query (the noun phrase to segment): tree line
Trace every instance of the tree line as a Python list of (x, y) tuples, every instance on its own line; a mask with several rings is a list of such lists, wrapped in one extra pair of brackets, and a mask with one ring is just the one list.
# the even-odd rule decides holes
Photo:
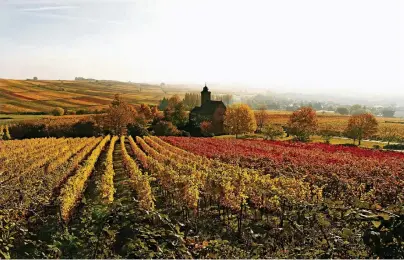
[[(185, 109), (189, 111), (193, 109), (194, 107), (201, 106), (201, 95), (198, 93), (185, 93), (184, 98), (180, 101), (182, 101), (185, 108)], [(219, 95), (212, 95), (212, 100), (223, 101), (224, 105), (228, 105), (232, 104), (233, 100), (233, 95), (229, 94), (223, 94)], [(162, 111), (163, 111), (167, 108), (169, 101), (169, 99), (164, 97), (159, 103), (158, 108)], [(179, 96), (175, 95), (176, 97), (174, 98), (179, 99)]]

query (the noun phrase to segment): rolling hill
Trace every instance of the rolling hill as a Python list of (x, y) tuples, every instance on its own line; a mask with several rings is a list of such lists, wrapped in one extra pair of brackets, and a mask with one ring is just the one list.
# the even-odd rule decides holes
[(164, 86), (136, 83), (130, 83), (114, 81), (77, 81), (55, 80), (22, 80), (0, 79), (0, 113), (43, 112), (48, 112), (57, 107), (61, 107), (70, 110), (76, 111), (82, 109), (93, 110), (106, 108), (116, 93), (120, 94), (129, 102), (135, 104), (140, 103), (157, 104), (164, 96), (168, 97), (175, 94), (181, 95), (190, 90), (179, 86)]

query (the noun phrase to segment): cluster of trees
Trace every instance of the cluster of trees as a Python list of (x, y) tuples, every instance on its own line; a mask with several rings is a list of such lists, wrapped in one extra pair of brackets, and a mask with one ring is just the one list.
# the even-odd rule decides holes
[(233, 102), (233, 95), (229, 94), (223, 94), (219, 95), (212, 95), (212, 100), (215, 100), (222, 101), (226, 106), (232, 104)]
[(357, 115), (361, 114), (370, 113), (376, 115), (380, 115), (384, 117), (394, 117), (395, 113), (395, 109), (391, 107), (384, 108), (382, 107), (372, 107), (368, 108), (367, 106), (363, 106), (358, 104), (354, 104), (356, 105), (339, 107), (334, 111), (342, 115)]
[[(318, 131), (318, 125), (316, 116), (316, 112), (310, 107), (303, 107), (293, 113), (290, 118), (287, 125), (287, 130), (288, 134), (294, 135), (296, 140), (303, 141), (308, 141), (310, 138), (310, 136), (317, 133), (321, 135), (326, 142), (329, 142), (332, 136), (332, 132), (330, 130), (326, 129)], [(374, 136), (378, 131), (378, 122), (375, 117), (375, 116), (369, 113), (362, 113), (360, 114), (354, 114), (349, 118), (348, 125), (345, 131), (345, 135), (350, 138), (355, 142), (357, 139), (359, 146), (362, 140)], [(393, 140), (392, 138), (389, 140)]]
[[(312, 135), (317, 134), (321, 135), (324, 141), (328, 143), (334, 134), (331, 130), (326, 128), (319, 130), (316, 112), (312, 107), (303, 107), (293, 112), (285, 126), (276, 125), (268, 123), (270, 116), (265, 106), (262, 106), (254, 113), (248, 105), (242, 104), (230, 106), (226, 112), (224, 123), (225, 127), (227, 133), (237, 135), (251, 133), (255, 131), (263, 134), (265, 138), (273, 140), (286, 134), (294, 136), (294, 139), (298, 141), (308, 141)], [(392, 126), (385, 125), (379, 128), (378, 122), (373, 114), (369, 113), (353, 114), (349, 119), (347, 127), (344, 134), (360, 145), (362, 140), (374, 136), (378, 133), (380, 137), (388, 143), (399, 140), (397, 129)], [(209, 125), (205, 122), (201, 127), (205, 132), (209, 132)]]
[(154, 118), (158, 117), (159, 112), (156, 106), (150, 107), (146, 104), (132, 105), (128, 103), (119, 96), (121, 95), (115, 95), (114, 99), (109, 106), (109, 107), (105, 114), (101, 114), (94, 117), (96, 122), (101, 128), (106, 129), (113, 134), (118, 135), (128, 134), (128, 130), (133, 132), (129, 134), (138, 135), (144, 135), (148, 132), (147, 128)]
[[(193, 109), (193, 108), (197, 106), (201, 106), (201, 95), (198, 93), (185, 93), (185, 95), (183, 99), (182, 98), (182, 102), (186, 110), (189, 111)], [(233, 100), (233, 96), (230, 94), (224, 94), (222, 95), (212, 95), (212, 100), (218, 100), (223, 101), (224, 104), (227, 105), (231, 104)], [(163, 111), (166, 109), (169, 104), (169, 99), (164, 97), (161, 101), (160, 101), (158, 106), (159, 110)], [(176, 100), (180, 97), (176, 96)]]
[(76, 82), (77, 81), (82, 80), (95, 81), (95, 79), (89, 78), (79, 77), (75, 77)]
[(248, 96), (241, 97), (241, 102), (249, 105), (252, 109), (257, 110), (263, 105), (272, 110), (280, 110), (293, 111), (297, 110), (302, 107), (310, 107), (317, 111), (322, 110), (328, 111), (332, 111), (338, 113), (342, 115), (352, 115), (359, 114), (370, 113), (376, 116), (390, 117), (394, 117), (396, 109), (392, 106), (388, 107), (376, 106), (368, 106), (356, 104), (351, 106), (342, 106), (337, 104), (333, 102), (319, 101), (294, 101), (286, 96), (281, 96), (268, 93), (266, 94), (258, 94), (252, 97)]
[[(142, 123), (136, 122), (138, 127), (140, 130), (140, 126), (147, 127), (148, 131), (156, 135), (162, 136), (177, 135), (189, 136), (190, 134), (185, 130), (188, 123), (188, 116), (187, 107), (183, 98), (183, 101), (178, 95), (174, 95), (168, 99), (167, 98), (163, 98), (158, 106), (152, 108), (151, 114), (146, 113), (146, 120), (142, 120), (141, 119)], [(144, 110), (146, 109), (147, 105), (141, 105), (142, 109), (138, 109), (138, 114), (144, 114)], [(193, 99), (191, 94), (186, 97), (188, 101)], [(134, 129), (133, 123), (128, 129)], [(164, 112), (160, 114), (159, 110)]]
[(201, 104), (201, 95), (197, 93), (186, 93), (183, 100), (184, 105), (187, 110), (192, 110), (194, 107), (202, 105)]

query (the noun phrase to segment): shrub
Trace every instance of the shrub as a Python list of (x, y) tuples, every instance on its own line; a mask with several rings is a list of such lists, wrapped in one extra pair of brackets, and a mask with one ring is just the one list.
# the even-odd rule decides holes
[(101, 129), (92, 121), (81, 121), (72, 125), (71, 130), (71, 135), (75, 137), (86, 137), (97, 136), (101, 134)]
[(129, 124), (127, 127), (128, 135), (135, 136), (146, 136), (150, 135), (148, 130), (141, 124), (137, 123), (132, 123), (134, 124)]
[(180, 131), (170, 122), (164, 121), (160, 121), (155, 125), (153, 126), (153, 130), (156, 136), (176, 136), (180, 134)]
[(327, 129), (323, 130), (321, 130), (318, 132), (320, 136), (321, 136), (325, 143), (329, 144), (334, 134), (334, 131), (331, 131)]
[(339, 146), (350, 147), (357, 147), (357, 145), (352, 143), (345, 143), (347, 144), (342, 144)]
[(390, 145), (386, 145), (385, 144), (384, 149), (395, 150), (404, 150), (404, 144), (388, 144)]
[(64, 110), (63, 108), (57, 107), (51, 111), (52, 115), (57, 116), (63, 116), (65, 111)]
[(14, 125), (9, 129), (11, 134), (12, 135), (14, 139), (37, 138), (48, 137), (47, 128), (45, 124), (27, 123), (19, 123), (21, 124)]
[(267, 139), (274, 140), (279, 137), (282, 137), (284, 134), (283, 128), (277, 125), (267, 124), (267, 126), (266, 124), (262, 130), (263, 135), (264, 133), (264, 139)]
[(92, 114), (91, 113), (91, 112), (87, 110), (83, 109), (80, 109), (76, 111), (76, 115)]

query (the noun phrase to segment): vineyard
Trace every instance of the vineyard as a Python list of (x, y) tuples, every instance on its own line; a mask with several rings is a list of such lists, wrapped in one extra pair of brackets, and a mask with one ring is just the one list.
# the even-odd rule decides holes
[[(349, 116), (345, 116), (336, 114), (324, 114), (318, 113), (317, 115), (319, 131), (325, 130), (330, 131), (336, 136), (343, 136), (346, 129), (348, 125)], [(376, 117), (380, 128), (389, 127), (394, 128), (400, 138), (404, 138), (404, 123), (403, 119), (398, 118)], [(270, 111), (269, 114), (268, 122), (272, 124), (280, 125), (285, 126), (287, 123), (291, 114), (291, 113), (284, 111)], [(372, 138), (375, 139), (380, 139), (382, 134), (380, 131)]]
[(404, 227), (404, 154), (322, 144), (307, 144), (271, 141), (220, 139), (209, 138), (105, 136), (86, 138), (48, 138), (0, 141), (0, 258), (225, 258), (404, 258)]
[(170, 96), (176, 94), (183, 95), (186, 91), (180, 86), (166, 86), (163, 88), (158, 85), (103, 80), (95, 81), (84, 81), (80, 80), (76, 81), (66, 80), (22, 80), (0, 79), (0, 113), (23, 113), (44, 112), (48, 113), (56, 107), (61, 107), (68, 110), (75, 111), (83, 109), (93, 111), (107, 108), (116, 93), (122, 93), (122, 96), (132, 104), (142, 103), (157, 104), (159, 100), (166, 96)]

